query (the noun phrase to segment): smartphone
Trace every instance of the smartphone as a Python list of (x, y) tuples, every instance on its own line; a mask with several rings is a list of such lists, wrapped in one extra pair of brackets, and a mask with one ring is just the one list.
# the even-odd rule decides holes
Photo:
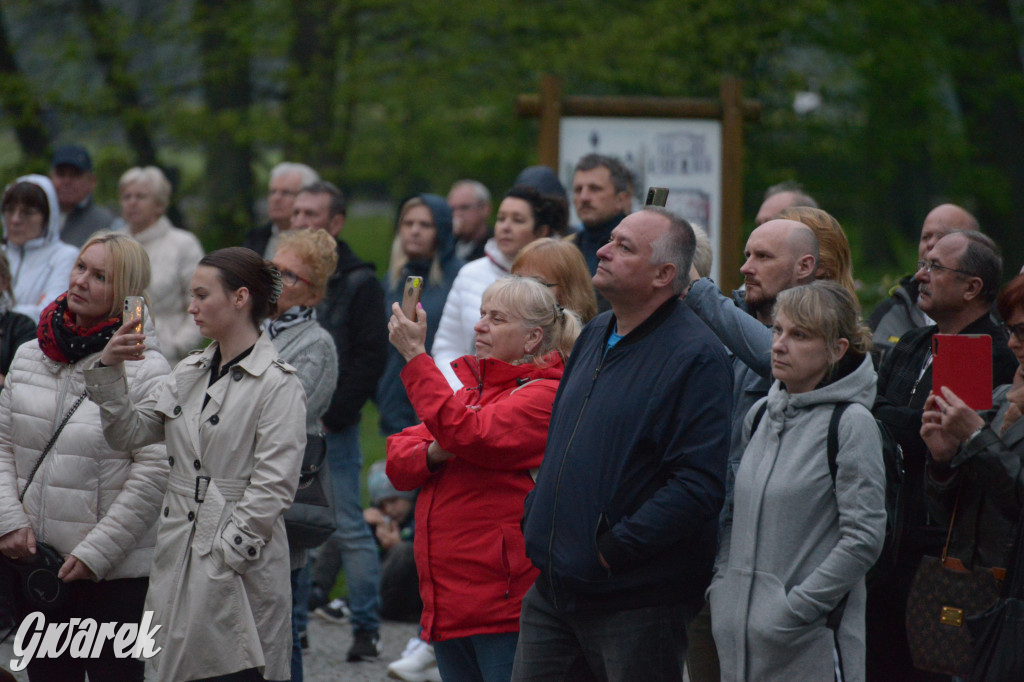
[(123, 324), (134, 319), (138, 320), (137, 324), (131, 329), (131, 333), (143, 334), (145, 308), (143, 296), (127, 296), (124, 300), (124, 305), (122, 319)]
[(661, 187), (649, 187), (645, 204), (646, 206), (656, 206), (663, 207), (666, 205), (669, 189)]
[(421, 297), (423, 285), (423, 278), (418, 276), (409, 276), (406, 280), (401, 308), (404, 315), (412, 321), (417, 321), (416, 309)]
[(932, 339), (932, 393), (941, 396), (940, 387), (948, 387), (973, 410), (986, 410), (992, 408), (992, 338), (987, 335), (961, 335), (935, 334)]

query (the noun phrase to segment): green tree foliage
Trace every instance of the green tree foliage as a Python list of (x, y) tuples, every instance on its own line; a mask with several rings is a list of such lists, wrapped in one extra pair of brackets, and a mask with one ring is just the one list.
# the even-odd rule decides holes
[[(767, 184), (797, 178), (845, 225), (858, 252), (872, 255), (857, 261), (857, 273), (868, 280), (909, 268), (921, 220), (931, 206), (946, 199), (965, 204), (1006, 248), (1010, 270), (1018, 268), (1024, 235), (1013, 227), (1024, 209), (1024, 126), (1021, 6), (1020, 0), (797, 0), (781, 3), (723, 0), (551, 0), (543, 3), (487, 0), (416, 3), (405, 0), (39, 0), (29, 3), (0, 2), (0, 119), (22, 152), (7, 174), (44, 165), (52, 142), (85, 141), (114, 176), (129, 165), (157, 162), (177, 178), (175, 193), (209, 247), (234, 242), (253, 221), (254, 198), (262, 196), (270, 166), (283, 159), (305, 161), (356, 196), (397, 200), (414, 191), (444, 192), (459, 177), (476, 177), (501, 194), (523, 166), (535, 162), (536, 122), (515, 117), (515, 96), (536, 90), (542, 72), (561, 76), (566, 94), (716, 97), (723, 73), (744, 78), (746, 95), (764, 102), (763, 118), (746, 129), (746, 206), (752, 215)], [(798, 91), (812, 91), (821, 96), (821, 107), (797, 114), (792, 103)]]

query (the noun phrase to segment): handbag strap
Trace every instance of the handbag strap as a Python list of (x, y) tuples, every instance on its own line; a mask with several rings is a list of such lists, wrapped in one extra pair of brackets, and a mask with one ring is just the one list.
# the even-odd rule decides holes
[(43, 461), (52, 448), (64, 428), (74, 413), (86, 397), (86, 393), (83, 392), (69, 410), (44, 448), (29, 475), (25, 486), (19, 495), (19, 502), (22, 502), (28, 489)]

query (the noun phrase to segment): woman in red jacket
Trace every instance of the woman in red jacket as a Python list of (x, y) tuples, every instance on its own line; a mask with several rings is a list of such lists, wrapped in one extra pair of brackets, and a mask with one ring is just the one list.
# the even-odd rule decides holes
[(465, 356), (451, 363), (464, 387), (453, 395), (447, 382), (424, 349), (426, 314), (419, 308), (415, 322), (405, 317), (396, 303), (389, 323), (390, 341), (408, 362), (400, 375), (421, 423), (387, 439), (387, 475), (398, 490), (421, 488), (416, 507), (414, 548), (423, 603), (422, 636), (433, 643), (443, 680), (509, 681), (518, 634), (521, 599), (537, 575), (526, 557), (520, 525), (525, 495), (534, 487), (531, 472), (541, 464), (552, 406), (565, 360), (581, 327), (574, 313), (560, 308), (546, 287), (531, 279), (516, 277), (496, 281), (484, 293), (475, 338), (476, 356)]

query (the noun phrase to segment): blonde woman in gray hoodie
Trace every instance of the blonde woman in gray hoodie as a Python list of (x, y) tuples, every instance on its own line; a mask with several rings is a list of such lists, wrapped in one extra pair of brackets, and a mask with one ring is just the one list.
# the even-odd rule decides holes
[[(863, 680), (865, 676), (864, 577), (882, 549), (885, 526), (884, 495), (885, 478), (880, 437), (870, 410), (875, 397), (876, 376), (870, 356), (870, 331), (859, 321), (857, 304), (850, 293), (832, 281), (820, 281), (781, 292), (775, 307), (771, 361), (774, 381), (767, 397), (752, 406), (743, 429), (748, 442), (737, 474), (733, 508), (728, 510), (709, 594), (713, 630), (724, 680)], [(835, 478), (829, 468), (826, 439), (834, 408), (849, 402), (839, 421)], [(762, 415), (751, 435), (757, 413)]]

